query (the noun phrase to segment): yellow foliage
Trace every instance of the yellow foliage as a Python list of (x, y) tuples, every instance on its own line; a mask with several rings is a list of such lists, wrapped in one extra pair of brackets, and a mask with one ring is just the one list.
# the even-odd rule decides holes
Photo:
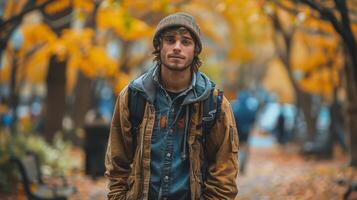
[(3, 66), (0, 70), (0, 83), (4, 83), (9, 81), (10, 77), (11, 68), (10, 65), (7, 65)]
[(330, 96), (333, 89), (333, 84), (331, 81), (332, 77), (331, 71), (325, 68), (319, 71), (319, 73), (314, 73), (308, 78), (303, 79), (300, 81), (300, 85), (303, 90), (312, 93), (318, 94), (326, 97)]
[(284, 103), (294, 103), (294, 90), (292, 86), (286, 70), (282, 64), (278, 59), (274, 59), (268, 64), (268, 68), (265, 76), (263, 80), (263, 85), (267, 90), (276, 94), (279, 98), (279, 102)]
[(24, 55), (35, 47), (39, 45), (39, 46), (47, 43), (52, 43), (56, 41), (57, 37), (53, 31), (46, 25), (42, 23), (38, 24), (32, 24), (26, 25), (26, 24), (21, 27), (21, 30), (23, 34), (24, 38), (24, 42), (22, 46), (20, 51), (20, 55)]
[(73, 67), (69, 67), (69, 63), (67, 64), (66, 79), (66, 93), (70, 95), (73, 90), (75, 86), (77, 80), (77, 76), (78, 68)]
[(88, 54), (84, 55), (80, 61), (78, 62), (79, 66), (78, 66), (84, 73), (86, 75), (90, 77), (103, 76), (114, 76), (117, 70), (117, 63), (114, 59), (109, 58), (104, 48), (98, 47), (93, 47), (89, 49)]
[(294, 49), (296, 50), (292, 60), (293, 64), (293, 69), (298, 70), (305, 72), (308, 72), (314, 70), (315, 68), (328, 67), (326, 64), (329, 58), (330, 60), (331, 58), (332, 57), (328, 57), (323, 51), (316, 49), (312, 51), (307, 51), (307, 50), (300, 47), (300, 49)]
[(247, 48), (249, 47), (239, 46), (234, 46), (236, 47), (232, 47), (228, 53), (228, 56), (229, 60), (235, 60), (239, 61), (243, 63), (249, 62), (253, 57), (253, 56), (252, 52)]
[[(57, 0), (53, 2), (46, 6), (45, 11), (46, 13), (53, 14), (57, 12), (60, 12), (70, 7), (74, 7), (73, 8), (82, 10), (86, 12), (91, 12), (94, 8), (94, 1), (92, 0)], [(40, 4), (45, 2), (48, 0), (36, 0), (37, 4)]]
[(166, 6), (167, 8), (168, 2), (167, 0), (161, 0), (159, 1), (153, 1), (151, 5), (152, 10), (157, 12), (160, 11), (165, 10)]
[(87, 12), (91, 12), (94, 8), (94, 4), (93, 0), (74, 0), (74, 3), (73, 4), (75, 8), (83, 10)]
[(15, 7), (15, 1), (7, 1), (7, 3), (5, 7), (3, 15), (4, 19), (10, 18), (14, 13)]
[(143, 21), (135, 18), (130, 15), (126, 10), (121, 7), (115, 9), (107, 7), (109, 8), (104, 8), (99, 10), (97, 17), (97, 22), (98, 26), (104, 29), (112, 29), (118, 36), (124, 40), (130, 41), (135, 40), (146, 37), (151, 36), (153, 32), (153, 28), (149, 26)]
[(57, 37), (51, 30), (48, 26), (42, 23), (38, 24), (25, 24), (21, 27), (21, 31), (24, 37), (24, 42), (18, 54), (18, 63), (20, 68), (24, 69), (26, 80), (36, 83), (43, 82), (45, 79), (47, 72), (48, 61), (53, 51), (64, 52), (57, 40)]
[(298, 70), (303, 73), (304, 78), (298, 82), (301, 89), (307, 92), (317, 94), (326, 97), (330, 96), (334, 86), (335, 87), (339, 84), (340, 80), (339, 72), (343, 65), (343, 56), (341, 52), (340, 41), (337, 35), (330, 24), (323, 21), (312, 18), (309, 18), (304, 21), (299, 30), (295, 35), (294, 40), (294, 45), (292, 51), (292, 65), (294, 70)]
[[(113, 76), (117, 69), (117, 63), (118, 62), (108, 57), (106, 50), (102, 47), (96, 46), (98, 47), (93, 46), (94, 34), (94, 30), (88, 28), (79, 31), (70, 29), (64, 30), (59, 38), (44, 24), (37, 24), (33, 25), (23, 26), (25, 41), (24, 47), (20, 51), (23, 64), (27, 69), (29, 80), (35, 82), (44, 80), (45, 78), (49, 57), (53, 54), (57, 56), (57, 59), (62, 60), (68, 59), (68, 74), (71, 74), (78, 69), (82, 70), (88, 77), (103, 76)], [(67, 89), (71, 91), (75, 78), (71, 78), (72, 83), (68, 83)], [(36, 46), (39, 47), (30, 57), (27, 56)], [(37, 70), (44, 73), (33, 73)]]
[(115, 92), (115, 93), (119, 93), (131, 80), (131, 76), (127, 75), (129, 74), (123, 73), (118, 72), (115, 77), (116, 79), (116, 83), (114, 88)]
[(50, 44), (50, 49), (52, 53), (56, 55), (57, 59), (60, 61), (64, 61), (67, 57), (67, 47), (65, 42), (63, 38), (59, 38), (59, 39)]
[(9, 49), (5, 49), (2, 56), (0, 66), (0, 83), (5, 83), (9, 81), (10, 77), (10, 72), (12, 65), (12, 60), (11, 51)]
[(49, 62), (49, 58), (51, 55), (50, 47), (49, 49), (47, 46), (44, 46), (33, 53), (33, 54), (30, 58), (26, 58), (22, 59), (23, 63), (20, 64), (26, 69), (26, 76), (28, 81), (35, 83), (40, 83), (44, 81), (45, 81), (46, 77), (48, 64)]
[(13, 16), (14, 16), (19, 13), (23, 8), (24, 6), (27, 2), (27, 0), (19, 0), (15, 1), (14, 0), (10, 1), (6, 1), (4, 9), (3, 14), (1, 17), (4, 19), (8, 19)]
[(63, 31), (61, 39), (62, 37), (63, 39), (66, 47), (71, 56), (77, 55), (82, 53), (80, 52), (84, 52), (90, 48), (93, 44), (94, 34), (94, 30), (89, 28), (88, 28), (78, 31), (70, 29), (66, 30)]
[(357, 23), (352, 23), (351, 26), (352, 32), (355, 38), (357, 38)]
[(53, 14), (64, 10), (69, 7), (73, 6), (73, 0), (58, 0), (54, 1), (45, 7), (45, 12), (51, 14)]
[(304, 21), (303, 26), (309, 27), (313, 28), (317, 30), (322, 30), (322, 31), (330, 33), (334, 33), (335, 32), (334, 29), (328, 21), (324, 21), (319, 19), (312, 18), (308, 18), (308, 19)]

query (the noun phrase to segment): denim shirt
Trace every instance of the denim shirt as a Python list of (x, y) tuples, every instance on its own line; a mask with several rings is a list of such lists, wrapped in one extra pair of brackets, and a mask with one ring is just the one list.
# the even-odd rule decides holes
[(184, 133), (186, 106), (180, 106), (188, 91), (184, 91), (172, 100), (168, 94), (159, 83), (157, 87), (156, 97), (154, 102), (155, 112), (155, 120), (152, 138), (151, 141), (150, 184), (149, 189), (149, 199), (190, 199), (190, 186), (189, 159), (183, 157), (184, 153), (183, 148), (187, 147), (184, 144), (185, 140)]

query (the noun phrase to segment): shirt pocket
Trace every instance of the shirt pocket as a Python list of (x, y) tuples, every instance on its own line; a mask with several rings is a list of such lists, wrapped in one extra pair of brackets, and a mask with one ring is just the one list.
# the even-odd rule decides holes
[(230, 137), (231, 149), (233, 153), (237, 153), (238, 152), (239, 144), (238, 135), (236, 127), (232, 126), (230, 126), (229, 129)]

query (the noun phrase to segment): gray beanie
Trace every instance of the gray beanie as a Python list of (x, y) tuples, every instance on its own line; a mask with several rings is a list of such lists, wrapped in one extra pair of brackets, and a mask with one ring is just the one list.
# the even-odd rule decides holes
[(162, 19), (157, 26), (153, 39), (153, 44), (156, 48), (159, 44), (159, 37), (162, 31), (167, 28), (175, 26), (182, 26), (186, 28), (194, 35), (196, 42), (198, 46), (198, 54), (200, 53), (202, 49), (202, 45), (200, 35), (200, 30), (193, 17), (193, 16), (183, 12), (179, 12), (170, 15)]

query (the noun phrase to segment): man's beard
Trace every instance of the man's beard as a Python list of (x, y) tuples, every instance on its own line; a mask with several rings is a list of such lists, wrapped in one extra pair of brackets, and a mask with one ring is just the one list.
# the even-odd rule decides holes
[(192, 58), (191, 62), (183, 67), (177, 67), (177, 65), (175, 64), (169, 64), (166, 59), (165, 59), (161, 57), (161, 62), (160, 60), (161, 65), (162, 65), (168, 69), (172, 71), (181, 72), (186, 70), (191, 67), (193, 63), (193, 59)]
[(186, 70), (191, 67), (192, 63), (187, 65), (183, 67), (177, 67), (169, 64), (161, 63), (163, 66), (172, 71), (181, 72)]

